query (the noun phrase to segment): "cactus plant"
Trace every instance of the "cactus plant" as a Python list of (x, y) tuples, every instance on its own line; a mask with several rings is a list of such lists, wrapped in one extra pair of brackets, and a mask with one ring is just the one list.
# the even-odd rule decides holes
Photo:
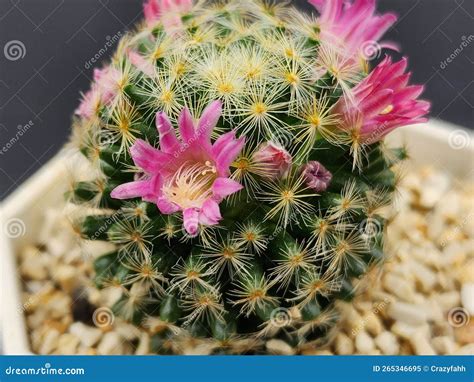
[(384, 262), (383, 242), (384, 210), (390, 203), (397, 183), (393, 167), (408, 154), (403, 148), (389, 148), (382, 142), (386, 134), (398, 127), (423, 121), (430, 104), (417, 100), (422, 86), (407, 86), (406, 59), (394, 63), (387, 55), (372, 71), (368, 62), (384, 48), (397, 48), (391, 44), (376, 42), (395, 21), (393, 14), (376, 15), (374, 1), (310, 0), (315, 8), (314, 14), (305, 14), (286, 3), (234, 0), (213, 2), (182, 0), (148, 0), (145, 6), (146, 21), (122, 39), (109, 65), (94, 72), (94, 82), (75, 113), (72, 145), (87, 159), (90, 170), (73, 184), (68, 198), (83, 211), (74, 224), (83, 239), (109, 241), (116, 250), (95, 259), (95, 283), (98, 288), (117, 287), (123, 292), (112, 308), (116, 314), (153, 332), (153, 350), (159, 353), (181, 353), (185, 343), (206, 343), (217, 353), (264, 353), (266, 339), (278, 338), (298, 349), (324, 341), (337, 320), (336, 300), (350, 301), (357, 291), (357, 282)]

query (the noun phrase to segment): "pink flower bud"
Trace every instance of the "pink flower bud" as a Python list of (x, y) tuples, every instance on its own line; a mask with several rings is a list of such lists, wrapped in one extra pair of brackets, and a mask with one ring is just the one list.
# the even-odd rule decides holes
[(322, 164), (317, 161), (311, 161), (304, 165), (302, 173), (306, 179), (306, 183), (308, 187), (318, 192), (324, 192), (328, 187), (332, 179), (332, 175)]
[(261, 176), (273, 179), (285, 176), (291, 167), (292, 163), (292, 157), (283, 147), (270, 141), (269, 141), (262, 144), (258, 150), (253, 155), (253, 160), (261, 172)]

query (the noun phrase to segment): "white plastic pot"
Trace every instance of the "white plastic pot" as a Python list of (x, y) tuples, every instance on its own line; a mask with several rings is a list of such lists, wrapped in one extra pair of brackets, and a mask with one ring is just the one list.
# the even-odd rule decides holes
[[(67, 169), (65, 156), (60, 153), (13, 193), (0, 207), (0, 225), (3, 229), (0, 233), (1, 273), (1, 314), (3, 341), (3, 353), (8, 354), (31, 354), (21, 297), (21, 281), (17, 267), (16, 254), (23, 245), (35, 242), (42, 223), (44, 208), (62, 202), (66, 184)], [(429, 164), (449, 173), (458, 179), (474, 179), (474, 135), (466, 130), (438, 121), (433, 121), (426, 125), (403, 127), (390, 135), (389, 142), (395, 144), (407, 144), (411, 158), (415, 165)]]

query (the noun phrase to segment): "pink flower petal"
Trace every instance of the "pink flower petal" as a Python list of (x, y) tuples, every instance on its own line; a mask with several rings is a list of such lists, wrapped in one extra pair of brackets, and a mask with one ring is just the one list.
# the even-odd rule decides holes
[(140, 139), (137, 139), (134, 144), (130, 149), (130, 153), (135, 164), (141, 168), (146, 172), (150, 174), (158, 171), (169, 162), (170, 156), (158, 150), (153, 147), (147, 142)]
[(211, 134), (219, 119), (222, 113), (222, 101), (216, 100), (206, 107), (198, 123), (196, 134), (199, 136), (199, 140), (206, 143), (210, 141)]
[(178, 121), (181, 137), (184, 142), (188, 142), (191, 140), (196, 139), (194, 126), (193, 119), (188, 108), (184, 108), (180, 114)]
[(166, 215), (171, 214), (178, 211), (179, 207), (173, 203), (170, 202), (166, 199), (162, 197), (160, 198), (159, 198), (157, 202), (157, 206), (161, 213)]
[(75, 114), (81, 117), (86, 119), (91, 118), (96, 114), (96, 108), (101, 102), (101, 98), (97, 88), (93, 86), (90, 90), (83, 94), (81, 102), (79, 106), (75, 111)]
[(144, 13), (146, 21), (149, 26), (153, 25), (158, 20), (161, 13), (159, 6), (159, 4), (157, 0), (148, 0), (144, 5)]
[(236, 132), (233, 131), (226, 133), (221, 136), (217, 139), (213, 145), (212, 149), (213, 155), (218, 156), (220, 152), (222, 152), (227, 146), (229, 144), (235, 139), (235, 133)]
[(241, 151), (245, 143), (245, 138), (241, 138), (228, 143), (223, 149), (217, 156), (216, 162), (218, 174), (221, 176), (226, 176), (229, 172), (229, 166), (235, 159)]
[(218, 203), (214, 199), (209, 199), (204, 202), (200, 212), (199, 219), (202, 224), (209, 225), (216, 225), (222, 218), (219, 207)]
[(132, 50), (131, 49), (128, 53), (128, 57), (133, 66), (134, 66), (149, 77), (152, 77), (154, 74), (154, 68), (153, 64), (138, 53)]
[(318, 11), (319, 12), (321, 13), (326, 0), (308, 0)]
[(148, 189), (146, 194), (142, 195), (142, 199), (147, 202), (156, 203), (159, 196), (161, 194), (162, 180), (161, 176), (158, 173), (157, 175), (153, 175), (148, 181)]
[[(308, 0), (317, 9), (320, 14), (319, 23), (321, 31), (320, 36), (322, 44), (342, 44), (348, 58), (356, 62), (361, 50), (365, 50), (366, 46), (376, 42), (390, 27), (396, 20), (396, 15), (388, 13), (383, 15), (376, 15), (375, 0)], [(383, 46), (384, 42), (379, 45)]]
[(106, 70), (104, 69), (94, 68), (93, 73), (93, 80), (96, 82), (100, 81), (101, 79), (105, 74)]
[(172, 125), (167, 116), (164, 112), (158, 112), (156, 116), (156, 126), (159, 133), (160, 141), (160, 147), (162, 151), (166, 153), (171, 154), (177, 150), (179, 146), (179, 142), (176, 136), (175, 131)]
[(389, 41), (385, 41), (381, 43), (380, 44), (381, 48), (392, 50), (396, 52), (400, 52), (401, 49), (399, 44), (395, 42)]
[(199, 213), (197, 209), (193, 208), (188, 208), (183, 211), (183, 225), (185, 229), (189, 234), (194, 236), (198, 233), (199, 225)]
[(132, 198), (141, 197), (149, 192), (149, 180), (143, 180), (141, 181), (135, 181), (127, 183), (120, 185), (113, 189), (111, 193), (111, 197), (115, 199), (127, 199)]
[(218, 198), (222, 199), (241, 190), (243, 187), (241, 184), (229, 178), (219, 177), (214, 182), (212, 187), (213, 195)]
[(393, 97), (394, 91), (391, 89), (384, 89), (374, 94), (368, 101), (364, 103), (361, 111), (367, 116), (371, 116), (378, 113), (382, 111), (388, 106), (390, 106), (391, 101)]

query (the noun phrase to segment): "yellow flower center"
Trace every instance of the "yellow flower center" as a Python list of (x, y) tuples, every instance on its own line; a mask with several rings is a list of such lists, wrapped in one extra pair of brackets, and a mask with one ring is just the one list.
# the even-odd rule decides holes
[(329, 72), (336, 78), (338, 78), (338, 77), (340, 73), (340, 69), (336, 67), (334, 65), (329, 68)]
[(286, 48), (285, 51), (285, 55), (290, 58), (294, 57), (295, 56), (295, 52), (294, 50), (290, 48)]
[(318, 281), (314, 281), (311, 285), (311, 288), (312, 292), (316, 292), (323, 289), (324, 285), (324, 282), (321, 280), (316, 280)]
[(163, 187), (163, 193), (166, 199), (184, 209), (189, 208), (200, 208), (206, 199), (212, 196), (212, 185), (217, 176), (216, 168), (209, 160), (204, 163), (197, 163), (192, 165), (185, 163), (177, 170), (175, 174)]
[(227, 259), (230, 259), (234, 257), (235, 255), (236, 254), (234, 249), (230, 247), (225, 247), (222, 252), (223, 257)]
[(184, 63), (178, 63), (175, 69), (175, 73), (179, 76), (183, 75), (186, 69), (186, 67)]
[(189, 279), (196, 279), (200, 277), (200, 275), (197, 271), (193, 270), (192, 270), (187, 273), (188, 280)]
[(294, 192), (290, 190), (284, 190), (281, 194), (282, 199), (287, 202), (290, 202), (294, 200)]
[(327, 222), (323, 221), (322, 220), (319, 224), (319, 229), (321, 233), (323, 233), (328, 229), (328, 225)]
[(297, 85), (299, 82), (299, 77), (296, 75), (298, 74), (292, 73), (291, 72), (286, 74), (286, 78), (287, 82), (291, 85)]
[(259, 115), (263, 114), (267, 112), (267, 108), (265, 104), (261, 102), (258, 102), (254, 104), (252, 109), (255, 114), (259, 114)]
[(248, 79), (254, 79), (260, 76), (261, 74), (261, 70), (258, 68), (250, 68), (247, 70), (246, 77)]
[(155, 60), (159, 59), (164, 55), (165, 51), (165, 50), (160, 44), (155, 50), (152, 55), (152, 58)]
[(255, 300), (259, 299), (263, 297), (265, 297), (265, 295), (264, 291), (260, 290), (261, 289), (257, 289), (255, 290), (249, 294), (249, 299), (251, 300)]
[(300, 266), (303, 262), (304, 258), (304, 253), (297, 253), (289, 260), (289, 264), (290, 263), (292, 267), (296, 267)]
[(256, 237), (256, 235), (252, 232), (248, 232), (246, 233), (245, 234), (245, 239), (250, 242), (251, 242), (255, 241)]
[(318, 114), (313, 114), (308, 117), (308, 119), (309, 123), (313, 126), (315, 127), (319, 127), (321, 122), (321, 120)]
[(250, 166), (249, 160), (246, 158), (241, 158), (234, 162), (233, 167), (235, 167), (240, 170), (248, 170)]
[(173, 93), (171, 91), (167, 90), (163, 92), (161, 97), (161, 101), (165, 103), (170, 103), (173, 99)]
[(228, 83), (221, 83), (218, 87), (219, 92), (223, 94), (229, 94), (233, 92), (234, 91), (234, 87), (232, 84)]

